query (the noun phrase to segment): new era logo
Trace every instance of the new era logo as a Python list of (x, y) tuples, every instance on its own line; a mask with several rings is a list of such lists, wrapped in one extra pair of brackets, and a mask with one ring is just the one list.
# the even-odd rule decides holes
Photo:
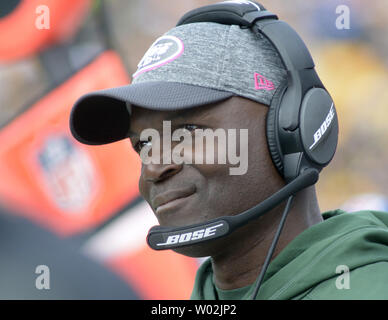
[(270, 91), (275, 89), (273, 82), (267, 79), (263, 76), (257, 73), (254, 74), (255, 80), (255, 89), (258, 90), (265, 90)]

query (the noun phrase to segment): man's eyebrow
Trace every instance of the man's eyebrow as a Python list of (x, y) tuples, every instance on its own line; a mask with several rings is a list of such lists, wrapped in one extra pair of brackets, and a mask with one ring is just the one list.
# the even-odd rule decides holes
[(188, 109), (178, 110), (172, 115), (168, 118), (172, 120), (181, 118), (183, 119), (189, 114), (191, 114), (192, 117), (196, 117), (200, 115), (201, 114), (200, 112), (196, 112), (191, 109), (193, 108), (186, 108)]
[[(201, 116), (202, 112), (192, 112), (194, 111), (190, 108), (186, 108), (188, 109), (177, 110), (171, 115), (170, 115), (165, 119), (163, 121), (175, 120), (180, 119), (185, 120), (185, 117), (189, 114), (191, 114), (193, 118), (193, 122), (197, 117)], [(139, 136), (139, 134), (131, 131), (130, 129), (128, 133), (128, 134), (130, 137)]]

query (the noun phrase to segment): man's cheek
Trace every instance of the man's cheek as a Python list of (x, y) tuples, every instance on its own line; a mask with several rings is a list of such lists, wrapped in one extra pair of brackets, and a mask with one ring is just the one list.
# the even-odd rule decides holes
[(221, 178), (222, 179), (222, 183), (225, 187), (225, 183), (227, 183), (227, 180), (229, 176), (229, 170), (231, 166), (228, 164), (194, 164), (190, 165), (192, 166), (202, 173), (202, 175), (206, 176), (207, 179), (212, 179), (216, 178), (217, 179)]

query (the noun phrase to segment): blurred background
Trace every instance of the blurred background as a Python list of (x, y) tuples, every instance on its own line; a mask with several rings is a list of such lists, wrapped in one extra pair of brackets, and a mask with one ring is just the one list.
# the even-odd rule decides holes
[[(141, 164), (127, 141), (96, 147), (83, 146), (73, 139), (68, 128), (68, 119), (72, 105), (80, 96), (89, 91), (128, 84), (141, 58), (155, 39), (173, 27), (184, 13), (196, 7), (217, 2), (201, 0), (8, 0), (0, 2), (0, 186), (1, 228), (7, 226), (7, 232), (1, 233), (0, 257), (9, 264), (0, 263), (0, 287), (4, 287), (4, 277), (21, 279), (20, 263), (29, 266), (32, 275), (22, 283), (36, 280), (35, 267), (39, 264), (51, 266), (50, 275), (68, 279), (66, 295), (59, 288), (55, 298), (188, 299), (200, 261), (178, 255), (173, 252), (154, 252), (146, 246), (145, 237), (149, 228), (157, 223), (146, 203), (139, 196), (137, 183)], [(292, 1), (262, 0), (263, 5), (293, 26), (306, 42), (314, 59), (319, 75), (335, 101), (340, 123), (340, 138), (336, 155), (329, 167), (322, 172), (317, 188), (321, 211), (341, 208), (351, 211), (362, 209), (388, 210), (388, 177), (385, 167), (388, 162), (388, 92), (386, 88), (388, 81), (388, 11), (383, 0), (369, 0), (367, 6), (360, 0), (296, 0)], [(30, 296), (23, 285), (12, 295), (0, 291), (0, 298), (49, 298), (55, 287), (53, 282), (47, 293), (32, 287)], [(91, 289), (79, 296), (80, 281)], [(47, 239), (36, 237), (46, 232), (50, 234)], [(105, 289), (95, 287), (100, 281)], [(41, 256), (33, 252), (45, 252), (45, 257)], [(16, 259), (15, 250), (21, 254)], [(103, 290), (105, 295), (95, 295)]]

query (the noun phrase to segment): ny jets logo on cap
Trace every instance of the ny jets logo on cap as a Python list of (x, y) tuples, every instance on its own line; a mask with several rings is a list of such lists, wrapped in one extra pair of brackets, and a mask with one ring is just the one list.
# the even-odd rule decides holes
[(137, 71), (132, 75), (135, 77), (142, 73), (158, 68), (178, 58), (182, 54), (184, 50), (184, 46), (182, 41), (178, 38), (174, 36), (162, 36), (153, 43), (139, 63)]
[(257, 8), (258, 11), (261, 11), (260, 7), (255, 3), (250, 1), (244, 0), (227, 0), (229, 1), (224, 1), (224, 3), (230, 3), (243, 4), (247, 4), (252, 5)]

